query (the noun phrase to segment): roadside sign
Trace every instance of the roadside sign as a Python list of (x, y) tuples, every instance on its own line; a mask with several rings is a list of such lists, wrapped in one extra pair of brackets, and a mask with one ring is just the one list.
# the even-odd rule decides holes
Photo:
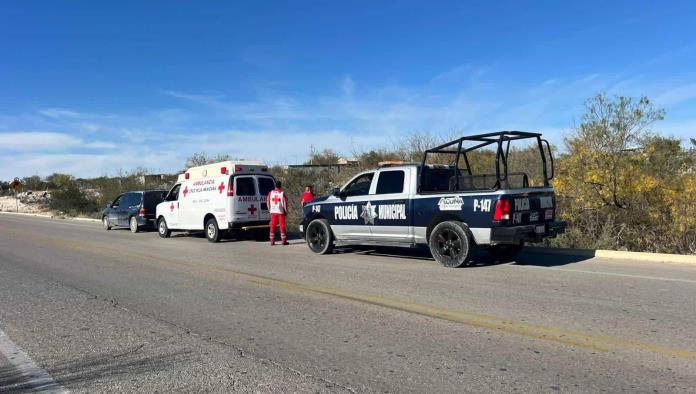
[(14, 178), (14, 180), (10, 183), (10, 187), (17, 193), (21, 191), (23, 186), (20, 179), (18, 178)]
[(22, 185), (21, 181), (17, 176), (9, 185), (15, 192), (16, 207), (16, 211), (19, 212), (19, 206), (18, 195), (19, 193), (22, 189)]

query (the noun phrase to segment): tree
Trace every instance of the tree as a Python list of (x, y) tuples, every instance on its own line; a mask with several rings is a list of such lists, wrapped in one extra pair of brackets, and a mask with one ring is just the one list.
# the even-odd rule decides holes
[(56, 188), (62, 188), (66, 186), (74, 183), (74, 178), (72, 175), (57, 173), (55, 173), (45, 178), (48, 183), (49, 187)]
[(95, 209), (94, 203), (88, 199), (85, 195), (79, 188), (76, 182), (72, 181), (61, 185), (59, 189), (51, 193), (50, 208), (54, 210), (72, 214), (87, 213), (94, 211)]
[(227, 154), (218, 154), (214, 156), (210, 156), (203, 152), (195, 152), (185, 160), (185, 168), (195, 167), (217, 162), (223, 161), (232, 160), (231, 156)]
[(650, 126), (657, 121), (664, 119), (664, 109), (655, 109), (647, 97), (643, 97), (638, 100), (622, 96), (608, 98), (603, 92), (586, 102), (586, 112), (580, 125), (564, 142), (569, 154), (565, 169), (574, 187), (583, 191), (591, 190), (595, 205), (611, 205), (624, 209), (628, 208), (630, 203), (626, 197), (632, 181), (630, 174), (634, 166), (631, 160), (652, 135)]
[(325, 149), (318, 153), (312, 145), (310, 148), (310, 159), (304, 164), (323, 165), (333, 165), (337, 164), (340, 157), (337, 153), (330, 149)]
[(693, 158), (677, 139), (660, 136), (652, 132), (651, 127), (664, 118), (664, 111), (653, 107), (646, 96), (637, 100), (620, 96), (609, 98), (602, 93), (586, 102), (586, 112), (580, 125), (565, 139), (566, 151), (558, 160), (558, 174), (554, 183), (558, 197), (560, 216), (572, 223), (563, 241), (563, 246), (662, 252), (694, 253), (693, 238), (689, 238), (696, 230), (696, 223), (692, 193), (696, 190), (696, 176)]
[(32, 176), (23, 178), (22, 182), (27, 190), (42, 190), (46, 187), (46, 183), (42, 181), (41, 177), (37, 175)]

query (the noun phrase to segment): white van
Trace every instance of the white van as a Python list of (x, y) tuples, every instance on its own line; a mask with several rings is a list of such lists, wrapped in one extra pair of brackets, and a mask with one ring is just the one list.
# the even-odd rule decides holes
[(268, 236), (269, 211), (266, 201), (267, 195), (275, 186), (275, 181), (264, 163), (255, 161), (225, 161), (188, 169), (185, 173), (179, 175), (177, 182), (170, 190), (162, 203), (158, 204), (156, 208), (157, 227), (160, 237), (168, 238), (172, 231), (187, 231), (204, 230), (208, 241), (217, 242), (223, 233), (232, 230), (255, 230)]

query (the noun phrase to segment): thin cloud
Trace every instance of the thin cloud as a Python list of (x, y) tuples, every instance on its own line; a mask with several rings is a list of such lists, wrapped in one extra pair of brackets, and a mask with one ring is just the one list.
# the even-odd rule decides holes
[(56, 108), (48, 108), (37, 111), (41, 114), (47, 117), (56, 119), (63, 118), (80, 118), (81, 114), (75, 111), (70, 110), (66, 109)]

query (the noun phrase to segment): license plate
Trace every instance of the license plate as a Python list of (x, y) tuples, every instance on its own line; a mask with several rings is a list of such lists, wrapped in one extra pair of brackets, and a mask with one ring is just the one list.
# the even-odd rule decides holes
[(539, 225), (541, 226), (535, 226), (535, 232), (538, 234), (544, 234), (545, 232), (545, 226), (543, 225)]

